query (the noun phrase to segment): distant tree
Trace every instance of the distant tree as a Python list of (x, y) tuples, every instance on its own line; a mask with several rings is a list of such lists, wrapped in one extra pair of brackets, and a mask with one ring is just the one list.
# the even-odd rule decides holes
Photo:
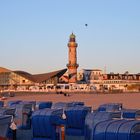
[(128, 75), (130, 73), (127, 71), (123, 74)]

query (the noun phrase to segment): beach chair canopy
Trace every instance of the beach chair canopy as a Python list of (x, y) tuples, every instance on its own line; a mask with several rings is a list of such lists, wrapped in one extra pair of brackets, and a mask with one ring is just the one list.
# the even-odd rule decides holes
[(57, 121), (61, 118), (63, 111), (62, 109), (40, 109), (42, 110), (38, 110), (33, 113), (32, 117), (32, 121), (33, 135), (33, 140), (43, 138), (46, 140), (55, 140), (57, 139), (57, 135), (56, 130)]
[(87, 115), (85, 121), (85, 140), (93, 140), (93, 131), (96, 125), (97, 124), (104, 121), (111, 120), (115, 118), (121, 118), (121, 112), (101, 112), (95, 111), (97, 112), (89, 113)]
[(90, 111), (91, 113), (91, 107), (77, 106), (73, 107), (71, 107), (65, 110), (66, 120), (66, 135), (77, 136), (82, 136), (84, 135), (85, 125), (85, 120), (86, 116)]
[(93, 135), (93, 139), (91, 140), (105, 140), (103, 139), (110, 140), (139, 140), (140, 136), (140, 121), (124, 120), (107, 120), (109, 121), (104, 121), (97, 124), (96, 124), (95, 128), (93, 132), (94, 133)]
[(23, 101), (19, 103), (24, 104), (32, 104), (32, 110), (33, 112), (36, 108), (36, 101)]
[(22, 102), (22, 100), (16, 100), (12, 101), (8, 101), (7, 104), (8, 107), (14, 107), (18, 104)]

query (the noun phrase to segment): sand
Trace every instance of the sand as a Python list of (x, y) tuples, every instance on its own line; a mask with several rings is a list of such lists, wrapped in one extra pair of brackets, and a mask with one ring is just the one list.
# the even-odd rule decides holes
[(97, 109), (99, 105), (106, 103), (123, 103), (123, 107), (125, 108), (136, 109), (140, 109), (140, 93), (133, 93), (125, 94), (127, 93), (115, 94), (77, 94), (72, 94), (69, 96), (65, 96), (62, 94), (50, 94), (52, 93), (46, 94), (30, 93), (26, 94), (16, 93), (15, 97), (8, 97), (5, 101), (5, 105), (8, 101), (15, 100), (20, 100), (27, 101), (31, 100), (40, 101), (52, 101), (53, 103), (58, 102), (67, 102), (76, 101), (80, 101), (84, 102), (86, 106), (90, 106), (94, 109)]

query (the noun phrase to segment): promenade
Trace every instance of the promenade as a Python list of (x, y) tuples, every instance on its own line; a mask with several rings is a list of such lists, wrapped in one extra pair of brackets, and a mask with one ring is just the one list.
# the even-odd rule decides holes
[(40, 101), (51, 101), (55, 103), (56, 102), (66, 102), (77, 101), (81, 101), (85, 103), (85, 105), (90, 106), (94, 109), (97, 109), (98, 106), (105, 103), (123, 103), (123, 107), (125, 108), (129, 108), (131, 109), (135, 108), (136, 109), (140, 109), (140, 93), (125, 93), (103, 94), (94, 94), (96, 93), (90, 94), (92, 93), (88, 94), (89, 93), (83, 94), (77, 93), (75, 94), (71, 93), (70, 96), (64, 96), (63, 94), (49, 93), (36, 93), (30, 92), (32, 93), (27, 92), (29, 93), (16, 93), (14, 97), (8, 97), (5, 101), (5, 105), (8, 101), (13, 100), (23, 100), (27, 101), (31, 100)]

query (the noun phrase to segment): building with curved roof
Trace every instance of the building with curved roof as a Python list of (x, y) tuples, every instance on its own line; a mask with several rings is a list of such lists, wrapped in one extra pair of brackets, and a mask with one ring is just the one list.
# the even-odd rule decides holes
[(1, 67), (0, 68), (0, 73), (3, 72), (10, 72), (11, 70)]
[(31, 74), (27, 72), (23, 71), (14, 71), (6, 69), (7, 68), (0, 67), (0, 89), (15, 89), (19, 86), (23, 86), (27, 89), (29, 89), (30, 86), (45, 84), (57, 84), (59, 82), (59, 78), (68, 70), (66, 69), (64, 69), (48, 73), (38, 74)]

